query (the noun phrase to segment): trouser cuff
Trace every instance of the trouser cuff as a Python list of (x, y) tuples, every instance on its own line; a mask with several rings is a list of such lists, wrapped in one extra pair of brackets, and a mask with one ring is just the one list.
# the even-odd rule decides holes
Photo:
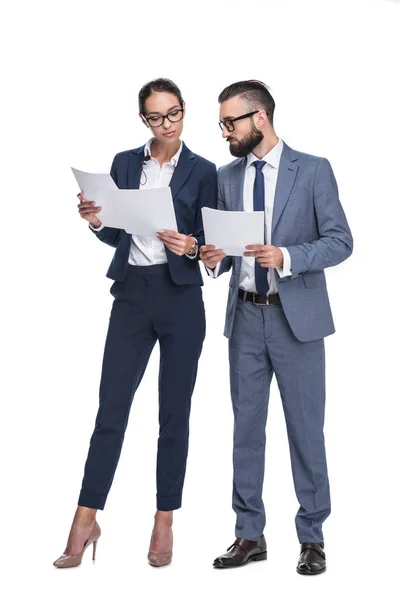
[(103, 510), (107, 499), (106, 495), (96, 493), (85, 490), (82, 489), (79, 496), (78, 505), (90, 508)]
[(172, 496), (163, 496), (157, 493), (157, 510), (168, 511), (179, 509), (181, 507), (182, 499), (182, 495)]

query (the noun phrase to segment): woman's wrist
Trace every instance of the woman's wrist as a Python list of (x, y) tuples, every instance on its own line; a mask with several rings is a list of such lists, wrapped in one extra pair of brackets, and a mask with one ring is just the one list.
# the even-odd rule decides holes
[(186, 253), (189, 256), (195, 256), (197, 253), (198, 248), (198, 244), (197, 239), (190, 235), (191, 245), (189, 249)]

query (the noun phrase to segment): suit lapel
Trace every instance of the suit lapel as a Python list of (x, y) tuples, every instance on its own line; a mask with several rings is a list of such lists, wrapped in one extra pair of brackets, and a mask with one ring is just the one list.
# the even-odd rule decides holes
[(276, 187), (273, 212), (271, 238), (288, 200), (294, 184), (298, 170), (297, 157), (295, 152), (285, 144), (284, 145), (281, 158), (279, 168), (278, 178)]
[[(172, 196), (174, 199), (189, 177), (197, 161), (196, 160), (194, 155), (183, 142), (182, 151), (180, 155), (178, 163), (174, 171), (170, 184)], [(128, 185), (128, 189), (138, 189), (140, 186), (140, 178), (142, 170), (142, 164), (144, 157), (144, 150), (145, 146), (142, 147), (135, 150), (129, 156), (127, 181)]]
[(196, 160), (194, 155), (187, 147), (183, 142), (182, 150), (179, 158), (178, 163), (175, 168), (173, 175), (171, 179), (170, 186), (173, 199), (177, 196), (178, 193), (189, 177), (197, 161)]
[(128, 189), (138, 189), (140, 186), (140, 178), (142, 170), (142, 164), (144, 157), (144, 146), (135, 150), (129, 155), (128, 164), (128, 168), (127, 179)]

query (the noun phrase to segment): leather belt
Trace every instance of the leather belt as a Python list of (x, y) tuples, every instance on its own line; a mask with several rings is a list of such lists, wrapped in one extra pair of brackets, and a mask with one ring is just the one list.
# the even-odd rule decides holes
[(279, 294), (272, 294), (264, 296), (258, 294), (253, 292), (249, 292), (239, 288), (238, 293), (238, 297), (246, 301), (251, 302), (256, 305), (281, 305)]

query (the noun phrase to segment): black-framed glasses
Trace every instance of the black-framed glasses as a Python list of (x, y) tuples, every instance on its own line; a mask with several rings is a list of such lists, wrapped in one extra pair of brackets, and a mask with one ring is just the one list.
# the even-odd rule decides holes
[(258, 109), (258, 110), (250, 112), (232, 119), (227, 119), (223, 121), (221, 120), (219, 121), (219, 125), (222, 131), (224, 127), (226, 128), (228, 132), (233, 132), (235, 128), (234, 126), (234, 122), (247, 118), (248, 118), (257, 113), (261, 109)]
[(180, 121), (183, 117), (184, 109), (175, 109), (165, 115), (160, 115), (148, 117), (144, 117), (149, 126), (154, 127), (159, 127), (164, 124), (164, 120), (167, 119), (172, 123)]

